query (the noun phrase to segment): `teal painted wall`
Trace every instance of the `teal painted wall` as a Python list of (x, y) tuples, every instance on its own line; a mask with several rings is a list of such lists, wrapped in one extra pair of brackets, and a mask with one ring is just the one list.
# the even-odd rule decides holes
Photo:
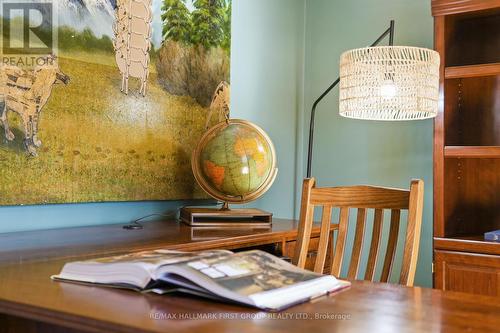
[(248, 204), (274, 213), (278, 217), (293, 217), (295, 208), (294, 204), (297, 191), (296, 182), (296, 159), (300, 149), (297, 150), (296, 136), (298, 123), (302, 111), (304, 51), (304, 0), (234, 0), (233, 15), (235, 19), (233, 26), (231, 82), (232, 82), (231, 101), (231, 114), (233, 118), (244, 118), (261, 126), (269, 135), (275, 146), (278, 159), (278, 175), (272, 187), (259, 201)]
[[(273, 188), (256, 204), (281, 216), (292, 216), (295, 190), (295, 136), (298, 107), (302, 102), (299, 98), (302, 94), (302, 80), (304, 24), (304, 0), (234, 0), (233, 13), (232, 78), (232, 116), (252, 120), (268, 131), (276, 146), (280, 167), (279, 175)], [(5, 207), (0, 207), (0, 233), (7, 232), (118, 223), (125, 223), (142, 216), (154, 213), (175, 213), (179, 207), (190, 202), (162, 202), (108, 203)]]
[[(432, 236), (432, 159), (433, 125), (432, 120), (405, 122), (383, 122), (352, 120), (340, 117), (338, 113), (338, 88), (318, 106), (315, 137), (313, 172), (320, 186), (336, 186), (358, 184), (368, 184), (408, 188), (410, 179), (419, 178), (425, 180), (425, 203), (419, 261), (416, 278), (416, 284), (431, 287)], [(395, 44), (418, 46), (432, 48), (433, 34), (433, 24), (430, 8), (430, 0), (306, 0), (305, 110), (301, 123), (309, 124), (310, 106), (321, 93), (338, 76), (339, 58), (343, 51), (369, 45), (388, 27), (390, 19), (395, 19)], [(302, 139), (307, 133), (307, 127), (303, 127)], [(303, 153), (306, 149), (306, 142), (302, 140)]]
[[(0, 207), (0, 233), (33, 230), (96, 225), (105, 224), (124, 224), (143, 216), (156, 213), (165, 214), (175, 214), (178, 207), (189, 203), (176, 201), (164, 202), (141, 202), (107, 203), (69, 204), (30, 206), (18, 206)], [(152, 216), (151, 220), (158, 219)]]

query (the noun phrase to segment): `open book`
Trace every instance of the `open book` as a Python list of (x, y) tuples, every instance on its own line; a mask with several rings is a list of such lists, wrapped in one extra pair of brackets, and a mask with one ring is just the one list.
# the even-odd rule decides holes
[(90, 283), (160, 293), (168, 292), (172, 289), (226, 302), (234, 302), (271, 311), (277, 311), (350, 286), (350, 282), (339, 280), (330, 275), (322, 275), (298, 268), (268, 253), (257, 250), (235, 253), (223, 250), (199, 252), (185, 252), (166, 250), (155, 250), (65, 264), (60, 274), (51, 277), (56, 280)]

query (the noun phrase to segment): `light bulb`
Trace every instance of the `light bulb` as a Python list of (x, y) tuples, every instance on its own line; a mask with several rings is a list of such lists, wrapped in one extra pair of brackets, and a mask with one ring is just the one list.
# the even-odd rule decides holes
[(383, 98), (388, 99), (390, 99), (396, 96), (397, 91), (397, 87), (396, 86), (392, 80), (385, 80), (383, 84), (380, 87), (380, 94)]

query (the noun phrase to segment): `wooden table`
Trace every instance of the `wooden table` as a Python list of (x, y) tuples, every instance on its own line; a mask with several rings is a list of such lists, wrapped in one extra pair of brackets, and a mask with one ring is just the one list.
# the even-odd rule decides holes
[(385, 332), (422, 331), (476, 332), (500, 331), (500, 302), (497, 298), (419, 288), (410, 288), (393, 285), (355, 281), (350, 289), (314, 302), (300, 305), (278, 314), (269, 314), (253, 309), (182, 296), (141, 294), (136, 292), (78, 285), (50, 281), (49, 276), (58, 272), (66, 261), (133, 250), (163, 247), (184, 249), (221, 247), (238, 248), (278, 244), (277, 247), (288, 247), (296, 238), (296, 222), (278, 219), (272, 229), (251, 234), (227, 235), (219, 239), (191, 240), (191, 229), (172, 221), (146, 224), (146, 231), (126, 234), (117, 226), (112, 226), (0, 235), (0, 332), (18, 333), (31, 332), (228, 332), (349, 332)]

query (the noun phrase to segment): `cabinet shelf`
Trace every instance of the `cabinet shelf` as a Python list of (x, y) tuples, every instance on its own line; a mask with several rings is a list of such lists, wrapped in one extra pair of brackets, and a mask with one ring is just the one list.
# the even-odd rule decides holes
[(490, 64), (485, 64), (462, 66), (449, 66), (445, 68), (445, 78), (448, 79), (465, 78), (474, 77), (491, 76), (500, 75), (500, 63), (488, 63)]
[(438, 237), (434, 237), (434, 244), (435, 248), (442, 250), (468, 252), (487, 254), (500, 255), (500, 243), (491, 241), (485, 241), (483, 235), (471, 235), (469, 236)]
[(444, 157), (461, 158), (500, 158), (500, 146), (445, 146), (444, 151)]
[(500, 91), (498, 88), (498, 83), (500, 75), (495, 76), (480, 76), (445, 80), (444, 91), (444, 124), (445, 146), (500, 146), (500, 129), (496, 123), (498, 117), (500, 97)]

